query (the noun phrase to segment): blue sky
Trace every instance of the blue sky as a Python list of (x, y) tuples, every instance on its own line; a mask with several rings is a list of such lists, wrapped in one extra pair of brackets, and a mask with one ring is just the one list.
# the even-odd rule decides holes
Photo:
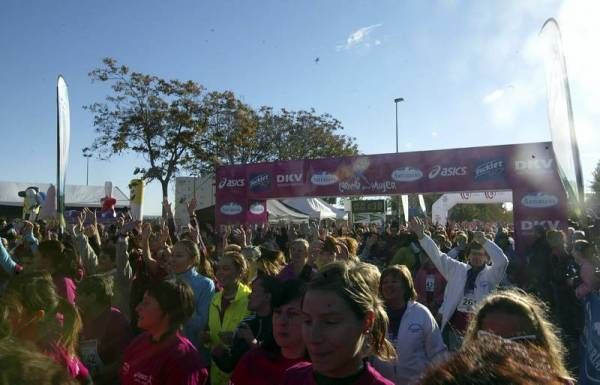
[[(595, 18), (600, 12), (598, 1), (391, 1), (279, 1), (147, 1), (61, 2), (6, 0), (0, 3), (0, 49), (3, 59), (0, 74), (0, 128), (3, 157), (9, 160), (0, 172), (0, 181), (51, 182), (55, 180), (56, 75), (63, 74), (69, 86), (71, 105), (71, 153), (67, 177), (68, 184), (85, 184), (85, 162), (80, 150), (93, 141), (92, 115), (81, 107), (102, 99), (110, 90), (102, 84), (92, 84), (86, 74), (108, 55), (138, 71), (156, 74), (161, 77), (196, 80), (210, 90), (232, 90), (247, 103), (294, 109), (315, 108), (318, 113), (329, 113), (341, 120), (348, 135), (355, 137), (361, 151), (367, 154), (393, 152), (395, 129), (394, 98), (403, 97), (407, 100), (399, 105), (400, 151), (407, 151), (549, 140), (543, 65), (540, 61), (537, 34), (547, 17), (556, 17), (562, 28), (585, 178), (589, 182), (593, 168), (600, 157), (598, 125), (600, 93), (600, 58), (596, 48), (600, 34)], [(90, 161), (90, 184), (102, 185), (106, 179), (125, 190), (135, 166), (144, 164), (133, 156), (119, 156), (110, 161)], [(147, 189), (146, 214), (160, 211), (160, 186), (153, 182)]]

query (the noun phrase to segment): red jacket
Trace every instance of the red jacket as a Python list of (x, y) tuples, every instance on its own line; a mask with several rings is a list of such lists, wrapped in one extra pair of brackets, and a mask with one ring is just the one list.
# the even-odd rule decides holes
[(415, 277), (415, 289), (418, 295), (418, 302), (426, 306), (435, 317), (437, 317), (438, 311), (444, 299), (444, 292), (446, 284), (446, 280), (444, 278), (430, 260), (419, 269)]

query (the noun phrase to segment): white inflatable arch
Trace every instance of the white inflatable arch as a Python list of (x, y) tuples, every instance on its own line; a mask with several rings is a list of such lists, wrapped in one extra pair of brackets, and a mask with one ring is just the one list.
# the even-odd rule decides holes
[(432, 206), (432, 222), (445, 226), (447, 222), (449, 210), (457, 204), (472, 204), (501, 203), (512, 202), (512, 191), (489, 191), (485, 192), (472, 192), (448, 193), (441, 196)]

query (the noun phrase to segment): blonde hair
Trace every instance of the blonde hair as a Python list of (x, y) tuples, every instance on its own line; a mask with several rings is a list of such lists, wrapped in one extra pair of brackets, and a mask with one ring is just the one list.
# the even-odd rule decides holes
[(482, 323), (486, 317), (495, 313), (509, 314), (520, 318), (528, 324), (525, 332), (536, 337), (531, 343), (547, 353), (548, 362), (554, 372), (565, 378), (571, 377), (564, 365), (565, 349), (560, 339), (557, 327), (549, 321), (547, 307), (542, 301), (518, 289), (509, 289), (491, 294), (478, 305), (476, 312), (470, 323), (466, 332), (463, 346), (467, 346), (478, 338), (478, 333), (481, 329)]
[(387, 339), (388, 316), (383, 307), (382, 302), (372, 290), (357, 264), (349, 264), (341, 262), (333, 262), (325, 267), (308, 285), (307, 291), (313, 290), (331, 292), (339, 296), (350, 308), (358, 320), (364, 320), (368, 312), (373, 312), (375, 316), (373, 325), (366, 344), (363, 348), (367, 357), (373, 355), (384, 361), (389, 361), (396, 358), (395, 348)]
[(374, 295), (379, 296), (379, 288), (381, 276), (381, 273), (378, 268), (374, 265), (369, 263), (364, 262), (360, 262), (356, 264), (356, 268), (362, 276), (369, 286)]

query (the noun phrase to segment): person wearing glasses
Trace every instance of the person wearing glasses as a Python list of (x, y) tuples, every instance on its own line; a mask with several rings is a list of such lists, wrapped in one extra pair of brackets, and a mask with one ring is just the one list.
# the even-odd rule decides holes
[(441, 251), (434, 241), (424, 233), (425, 226), (421, 219), (413, 218), (409, 224), (409, 228), (417, 237), (421, 246), (438, 270), (445, 277), (447, 283), (444, 293), (444, 300), (438, 312), (441, 317), (441, 328), (445, 335), (449, 351), (457, 351), (461, 346), (464, 333), (478, 303), (494, 290), (504, 277), (508, 263), (508, 259), (501, 248), (486, 238), (483, 232), (478, 231), (473, 233), (473, 239), (468, 245), (467, 249), (468, 263), (456, 260)]
[(471, 344), (484, 337), (493, 335), (501, 338), (535, 347), (543, 352), (551, 371), (561, 377), (567, 384), (574, 383), (572, 378), (565, 366), (565, 348), (560, 338), (558, 329), (549, 319), (546, 305), (536, 298), (517, 289), (511, 289), (493, 293), (479, 303), (465, 335), (463, 348), (467, 349)]

